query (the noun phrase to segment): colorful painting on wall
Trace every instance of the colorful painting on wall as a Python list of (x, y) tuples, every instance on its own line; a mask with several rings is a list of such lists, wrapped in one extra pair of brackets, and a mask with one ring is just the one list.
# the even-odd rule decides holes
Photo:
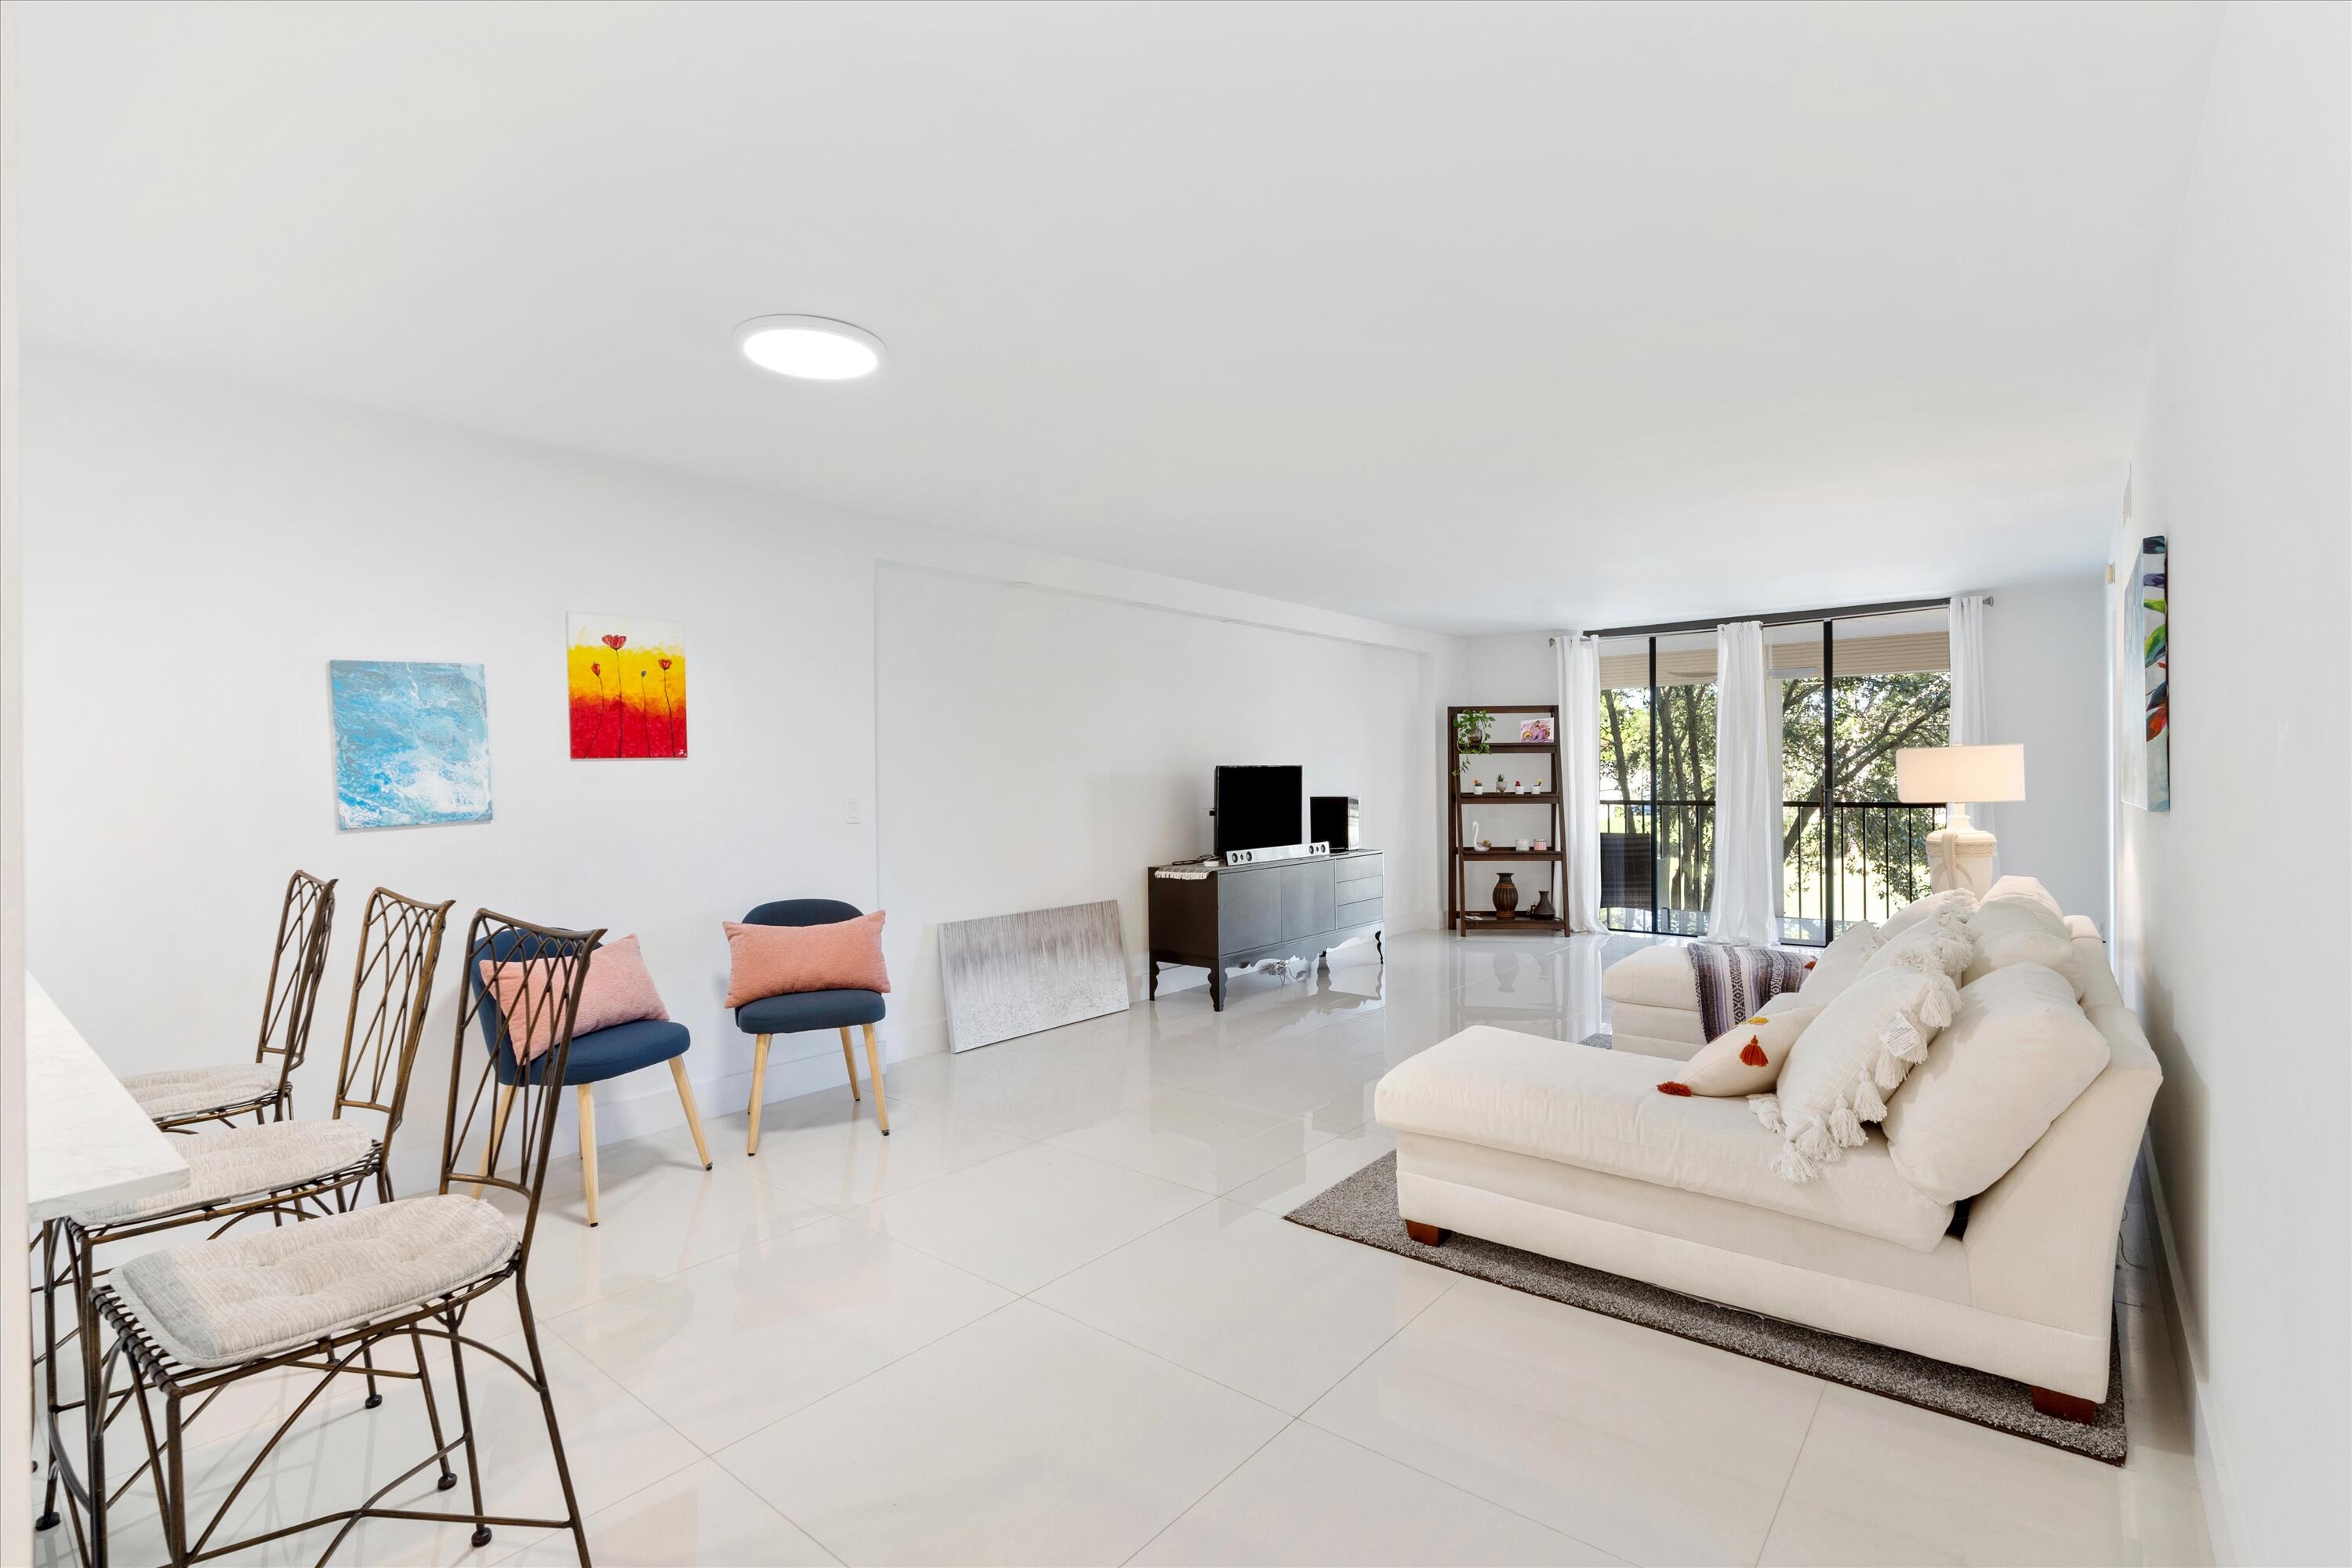
[(2168, 597), (2167, 538), (2159, 535), (2144, 537), (2135, 568), (2129, 621), (2134, 652), (2142, 672), (2143, 716), (2138, 738), (2142, 765), (2127, 773), (2128, 803), (2153, 812), (2169, 811)]
[(573, 613), (568, 618), (567, 669), (572, 757), (576, 758), (685, 758), (688, 754), (687, 663), (680, 626), (666, 621)]
[(492, 815), (484, 667), (477, 664), (334, 660), (330, 667), (339, 830), (351, 830), (483, 821)]

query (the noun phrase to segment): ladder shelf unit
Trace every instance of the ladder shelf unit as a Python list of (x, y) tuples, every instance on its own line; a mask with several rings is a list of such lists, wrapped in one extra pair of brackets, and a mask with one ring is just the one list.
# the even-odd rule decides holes
[[(1466, 868), (1472, 863), (1515, 862), (1548, 865), (1553, 868), (1552, 892), (1556, 903), (1562, 895), (1564, 809), (1560, 795), (1560, 710), (1557, 704), (1512, 704), (1475, 708), (1456, 706), (1446, 709), (1444, 742), (1449, 759), (1449, 890), (1448, 926), (1456, 931), (1565, 931), (1564, 916), (1540, 921), (1521, 914), (1507, 919), (1490, 910), (1478, 911), (1466, 907)], [(1465, 841), (1465, 807), (1548, 805), (1549, 830), (1541, 836), (1546, 849), (1485, 848)], [(1467, 793), (1463, 787), (1464, 761), (1489, 755), (1548, 757), (1548, 773), (1542, 792), (1523, 795)], [(1549, 742), (1490, 740), (1485, 752), (1465, 752), (1461, 747), (1458, 722), (1463, 713), (1489, 711), (1498, 731), (1507, 721), (1549, 716), (1552, 737)]]

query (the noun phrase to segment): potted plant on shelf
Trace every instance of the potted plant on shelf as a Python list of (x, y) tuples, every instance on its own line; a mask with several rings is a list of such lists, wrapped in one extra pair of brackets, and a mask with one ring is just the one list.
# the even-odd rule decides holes
[(1455, 748), (1463, 756), (1486, 755), (1489, 750), (1488, 731), (1495, 720), (1491, 710), (1466, 708), (1454, 716)]

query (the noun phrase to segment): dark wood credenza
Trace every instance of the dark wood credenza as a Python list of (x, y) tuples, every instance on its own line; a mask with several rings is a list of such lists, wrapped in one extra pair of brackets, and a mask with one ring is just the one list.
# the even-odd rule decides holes
[[(1359, 849), (1323, 857), (1207, 868), (1194, 862), (1153, 868), (1148, 876), (1150, 994), (1156, 996), (1158, 972), (1162, 963), (1207, 967), (1214, 1010), (1224, 1006), (1226, 971), (1273, 958), (1316, 955), (1349, 940), (1370, 937), (1380, 948), (1383, 924), (1382, 852)], [(1163, 870), (1206, 871), (1206, 876), (1177, 878), (1159, 875)]]

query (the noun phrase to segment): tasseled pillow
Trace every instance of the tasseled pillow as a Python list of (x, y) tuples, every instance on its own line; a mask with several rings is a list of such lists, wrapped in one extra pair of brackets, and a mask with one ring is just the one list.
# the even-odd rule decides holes
[(1927, 919), (1916, 922), (1875, 948), (1856, 973), (1857, 980), (1893, 968), (1908, 968), (1927, 972), (1940, 971), (1958, 984), (1977, 952), (1968, 915), (1948, 904)]
[(1710, 1097), (1753, 1096), (1769, 1089), (1801, 1033), (1820, 1009), (1784, 996), (1767, 1004), (1765, 1011), (1749, 1017), (1698, 1050), (1672, 1079), (1657, 1085), (1660, 1091), (1668, 1095)]
[(1886, 1097), (1901, 1085), (1911, 1066), (1924, 1059), (1937, 1031), (1953, 1019), (1958, 993), (1930, 942), (1913, 945), (1918, 958), (1877, 966), (1822, 1008), (1801, 1033), (1780, 1073), (1774, 1094), (1750, 1100), (1765, 1128), (1781, 1133), (1784, 1143), (1771, 1168), (1785, 1180), (1803, 1183), (1866, 1139), (1865, 1124), (1885, 1118)]

